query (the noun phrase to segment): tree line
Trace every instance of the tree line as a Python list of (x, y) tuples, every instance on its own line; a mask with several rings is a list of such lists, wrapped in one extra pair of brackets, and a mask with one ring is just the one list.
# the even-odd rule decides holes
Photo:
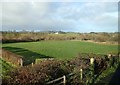
[(81, 33), (67, 32), (58, 32), (58, 34), (55, 34), (55, 32), (25, 32), (27, 31), (21, 32), (17, 32), (13, 31), (15, 32), (4, 32), (0, 33), (3, 35), (0, 37), (0, 39), (3, 43), (7, 43), (22, 42), (29, 42), (36, 41), (51, 40), (82, 40), (86, 41), (91, 40), (97, 42), (105, 42), (118, 43), (119, 41), (119, 34), (118, 32), (110, 33), (104, 32), (100, 32), (96, 33), (98, 32), (85, 33)]

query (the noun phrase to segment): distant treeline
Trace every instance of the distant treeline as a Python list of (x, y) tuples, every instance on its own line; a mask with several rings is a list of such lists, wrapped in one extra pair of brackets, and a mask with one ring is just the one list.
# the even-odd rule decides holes
[(49, 40), (92, 40), (96, 42), (110, 42), (115, 43), (113, 42), (118, 42), (119, 33), (118, 32), (110, 33), (104, 32), (100, 32), (96, 33), (98, 32), (85, 33), (81, 33), (67, 32), (60, 32), (62, 31), (58, 32), (28, 32), (24, 31), (26, 32), (0, 32), (2, 33), (2, 37), (1, 35), (0, 40), (2, 40), (3, 43), (7, 43), (20, 42), (30, 42), (34, 41)]

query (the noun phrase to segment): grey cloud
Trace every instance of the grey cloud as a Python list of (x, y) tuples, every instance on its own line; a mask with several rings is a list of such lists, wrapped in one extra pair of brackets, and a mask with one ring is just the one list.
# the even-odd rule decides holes
[(12, 3), (4, 3), (3, 10), (3, 28), (7, 30), (7, 28), (14, 29), (21, 29), (36, 30), (40, 29), (41, 30), (68, 30), (81, 29), (85, 28), (88, 24), (89, 23), (94, 26), (104, 26), (104, 25), (109, 28), (110, 25), (108, 24), (112, 24), (114, 27), (116, 24), (116, 22), (114, 17), (108, 17), (103, 14), (110, 13), (110, 14), (116, 12), (117, 7), (116, 5), (117, 3), (79, 3), (59, 3), (53, 2), (55, 3), (45, 2), (38, 2), (40, 3), (34, 2), (28, 2), (14, 3), (10, 2)]

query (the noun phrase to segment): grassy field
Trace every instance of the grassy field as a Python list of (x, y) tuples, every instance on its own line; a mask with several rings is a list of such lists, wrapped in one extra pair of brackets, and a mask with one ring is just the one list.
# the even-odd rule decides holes
[(103, 54), (114, 53), (118, 51), (118, 46), (116, 45), (106, 45), (89, 42), (75, 41), (42, 41), (40, 42), (27, 42), (15, 43), (3, 44), (2, 46), (3, 48), (11, 51), (18, 54), (29, 58), (29, 57), (34, 58), (38, 58), (43, 57), (41, 58), (50, 57), (61, 59), (69, 59), (77, 56), (79, 52), (80, 53), (88, 53)]
[(9, 71), (13, 69), (13, 68), (12, 64), (11, 64), (0, 58), (0, 62), (2, 70), (2, 74), (4, 75)]

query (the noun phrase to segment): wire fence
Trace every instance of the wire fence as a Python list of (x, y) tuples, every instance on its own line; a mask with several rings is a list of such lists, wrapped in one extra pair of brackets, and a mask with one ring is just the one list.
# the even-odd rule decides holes
[(100, 76), (98, 75), (101, 75), (102, 72), (107, 69), (113, 67), (117, 68), (117, 67), (120, 62), (120, 55), (108, 55), (108, 56), (103, 59), (104, 58), (100, 58), (100, 59), (99, 63), (98, 60), (94, 58), (90, 58), (90, 63), (89, 61), (90, 65), (88, 68), (82, 69), (84, 68), (79, 69), (79, 72), (77, 73), (71, 73), (67, 75), (63, 75), (63, 76), (54, 80), (47, 82), (47, 85), (69, 85), (68, 82), (70, 82), (77, 78), (78, 77), (79, 77), (79, 81), (77, 82), (84, 83), (87, 85), (94, 84), (96, 79)]

